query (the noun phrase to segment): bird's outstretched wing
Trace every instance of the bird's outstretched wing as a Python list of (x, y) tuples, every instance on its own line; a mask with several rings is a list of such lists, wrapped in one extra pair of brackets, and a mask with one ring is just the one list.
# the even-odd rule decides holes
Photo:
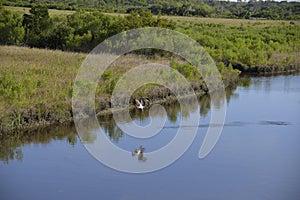
[(145, 106), (147, 101), (148, 102), (151, 100), (148, 98), (142, 98), (141, 96), (140, 100), (140, 104), (141, 102), (142, 106)]
[(133, 158), (137, 153), (137, 149), (133, 151), (132, 154)]
[(139, 150), (141, 150), (141, 152), (144, 152), (145, 148), (141, 145), (140, 144)]
[(134, 99), (134, 104), (137, 106), (141, 105), (141, 103), (138, 99)]
[(142, 106), (145, 106), (145, 102), (144, 98), (140, 98), (140, 102)]

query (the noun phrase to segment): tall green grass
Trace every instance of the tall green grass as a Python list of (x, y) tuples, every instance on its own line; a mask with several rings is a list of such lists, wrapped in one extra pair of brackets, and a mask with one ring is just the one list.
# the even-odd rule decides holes
[(74, 79), (83, 59), (85, 58), (85, 54), (73, 53), (69, 53), (58, 51), (25, 48), (10, 46), (0, 46), (0, 108), (0, 130), (4, 131), (9, 129), (22, 128), (25, 126), (38, 126), (41, 124), (51, 123), (68, 120), (71, 116), (71, 108), (72, 88)]
[[(72, 119), (72, 111), (71, 104), (73, 92), (73, 85), (78, 70), (87, 54), (40, 49), (10, 46), (0, 46), (0, 129), (0, 133), (21, 129), (25, 129), (69, 121)], [(104, 73), (97, 87), (95, 100), (96, 104), (96, 112), (100, 112), (108, 108), (111, 94), (120, 77), (127, 71), (142, 64), (149, 63), (161, 63), (166, 64), (177, 70), (190, 81), (195, 91), (201, 92), (205, 88), (205, 84), (200, 76), (192, 66), (184, 62), (176, 56), (162, 57), (156, 55), (148, 56), (132, 54), (128, 54), (117, 59)], [(166, 88), (156, 85), (150, 84), (142, 87), (133, 94), (133, 97), (148, 96), (154, 100), (168, 97), (171, 93)], [(239, 72), (235, 70), (223, 66), (220, 70), (226, 86), (232, 84), (238, 76)]]

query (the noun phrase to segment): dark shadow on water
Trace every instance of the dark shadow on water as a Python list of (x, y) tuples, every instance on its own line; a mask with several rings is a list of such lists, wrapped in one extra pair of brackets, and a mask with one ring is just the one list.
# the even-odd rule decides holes
[[(198, 126), (199, 128), (216, 127), (224, 126), (225, 127), (239, 127), (253, 125), (262, 125), (279, 126), (285, 126), (292, 125), (292, 123), (281, 121), (267, 121), (261, 120), (263, 121), (252, 122), (248, 122), (236, 121), (228, 123), (222, 124), (203, 124)], [(164, 129), (168, 129), (172, 128), (176, 129), (180, 127), (178, 126), (165, 126)], [(183, 127), (192, 127), (190, 126), (180, 126)]]

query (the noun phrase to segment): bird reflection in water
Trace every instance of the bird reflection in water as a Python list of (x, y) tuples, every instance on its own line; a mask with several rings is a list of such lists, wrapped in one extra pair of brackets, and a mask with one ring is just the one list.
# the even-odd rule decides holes
[(138, 160), (140, 161), (144, 161), (143, 162), (147, 160), (146, 156), (145, 158), (143, 154), (143, 153), (145, 149), (146, 148), (142, 147), (142, 145), (137, 149), (136, 149), (132, 152), (132, 156), (133, 158), (136, 154), (138, 156)]

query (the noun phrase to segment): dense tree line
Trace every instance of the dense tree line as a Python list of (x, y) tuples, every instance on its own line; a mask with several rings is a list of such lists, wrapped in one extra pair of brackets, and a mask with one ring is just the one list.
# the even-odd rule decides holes
[(300, 19), (300, 2), (286, 2), (249, 0), (249, 2), (232, 2), (212, 0), (133, 0), (116, 0), (114, 1), (98, 0), (23, 0), (6, 0), (3, 5), (22, 6), (31, 7), (37, 3), (43, 3), (49, 8), (69, 10), (76, 10), (80, 9), (89, 10), (96, 10), (106, 12), (110, 12), (129, 13), (134, 10), (136, 11), (149, 10), (153, 13), (156, 14), (160, 13), (166, 15), (191, 16), (216, 17), (235, 18), (245, 19), (252, 18), (281, 19), (293, 20)]
[(155, 27), (174, 28), (174, 24), (170, 21), (166, 19), (162, 19), (160, 16), (154, 17), (151, 12), (145, 11), (138, 13), (133, 11), (130, 15), (123, 17), (116, 17), (105, 15), (97, 11), (95, 12), (90, 12), (78, 11), (69, 15), (50, 17), (46, 6), (42, 5), (35, 5), (30, 10), (30, 14), (26, 14), (22, 15), (0, 8), (0, 43), (3, 44), (23, 45), (33, 47), (56, 49), (85, 52), (89, 51), (105, 39), (120, 32), (134, 28), (145, 27)]

